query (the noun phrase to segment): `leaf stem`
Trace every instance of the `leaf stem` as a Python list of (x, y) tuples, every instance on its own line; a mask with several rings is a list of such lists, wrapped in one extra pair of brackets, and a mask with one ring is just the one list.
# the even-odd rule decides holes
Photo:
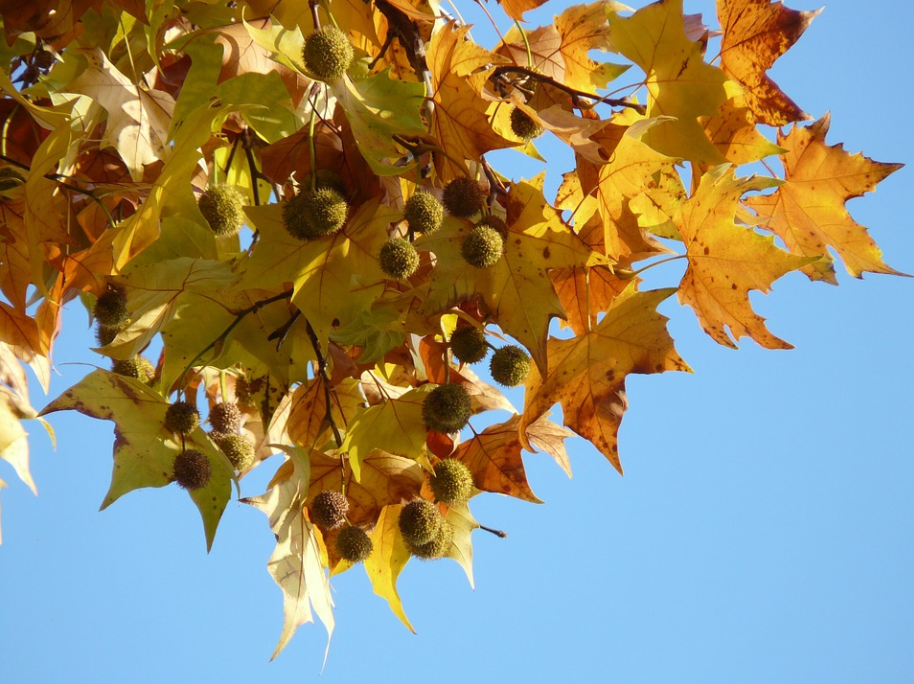
[[(624, 98), (612, 98), (608, 96), (601, 96), (578, 90), (538, 72), (532, 68), (513, 65), (505, 65), (494, 68), (493, 77), (497, 77), (503, 74), (512, 74), (517, 73), (524, 74), (533, 79), (550, 85), (564, 92), (570, 96), (575, 107), (584, 110), (592, 109), (597, 105), (603, 103), (608, 104), (613, 107), (623, 107), (630, 108), (643, 115), (647, 113), (646, 106), (631, 102)], [(584, 102), (585, 99), (594, 101), (591, 103)]]

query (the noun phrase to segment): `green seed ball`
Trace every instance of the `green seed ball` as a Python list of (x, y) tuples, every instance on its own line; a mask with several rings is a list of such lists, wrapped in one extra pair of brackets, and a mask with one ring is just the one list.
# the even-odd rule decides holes
[(443, 433), (452, 433), (459, 432), (467, 423), (472, 413), (472, 409), (470, 397), (467, 391), (463, 386), (455, 384), (445, 384), (437, 387), (428, 394), (425, 399), (422, 412), (424, 422), (428, 428)]
[(173, 465), (173, 472), (174, 480), (183, 488), (190, 491), (199, 489), (207, 485), (211, 477), (211, 466), (208, 458), (201, 452), (197, 450), (185, 450), (175, 457)]
[(124, 376), (136, 379), (144, 383), (149, 384), (153, 379), (155, 375), (155, 368), (151, 362), (140, 354), (131, 359), (114, 361), (112, 365), (112, 372)]
[(314, 32), (306, 38), (303, 49), (303, 59), (308, 70), (319, 79), (323, 81), (333, 81), (340, 78), (346, 73), (354, 58), (354, 51), (347, 35), (334, 26), (327, 26), (318, 31)]
[(98, 297), (93, 310), (93, 314), (100, 325), (121, 330), (129, 321), (129, 316), (127, 308), (127, 299), (123, 291), (118, 288), (109, 288)]
[(178, 433), (184, 435), (188, 435), (194, 431), (200, 424), (200, 420), (199, 413), (193, 405), (185, 401), (178, 401), (168, 406), (165, 414), (164, 425), (169, 431)]
[(500, 233), (495, 229), (487, 225), (478, 225), (464, 239), (461, 246), (461, 253), (464, 259), (471, 265), (477, 268), (488, 268), (493, 266), (502, 258), (504, 251), (504, 241)]
[(496, 350), (490, 362), (490, 371), (493, 378), (501, 385), (511, 387), (523, 384), (531, 368), (531, 359), (522, 348), (514, 345), (509, 345)]
[(317, 494), (312, 500), (309, 506), (312, 522), (324, 530), (332, 530), (340, 527), (345, 524), (349, 506), (349, 502), (341, 492), (336, 490), (324, 490)]
[(444, 208), (435, 196), (427, 192), (418, 191), (405, 203), (404, 216), (410, 229), (415, 232), (429, 234), (438, 230), (443, 222), (444, 214)]
[(325, 187), (314, 191), (302, 192), (283, 204), (282, 213), (284, 226), (291, 236), (303, 241), (313, 240), (336, 232), (342, 228), (347, 218), (348, 204), (343, 196), (333, 188)]
[(422, 499), (415, 499), (402, 507), (398, 522), (399, 528), (404, 539), (408, 545), (421, 545), (432, 541), (438, 533), (443, 522), (443, 518), (437, 506), (428, 500)]
[(538, 123), (522, 110), (515, 107), (511, 112), (510, 119), (512, 130), (514, 134), (526, 141), (531, 140), (543, 134), (544, 130)]
[(361, 527), (351, 526), (343, 529), (338, 535), (336, 541), (336, 545), (337, 551), (342, 558), (350, 562), (355, 563), (363, 562), (371, 553), (373, 549), (373, 544), (369, 536)]
[(420, 259), (418, 253), (412, 243), (405, 239), (398, 237), (390, 237), (380, 249), (379, 260), (379, 265), (384, 274), (391, 278), (398, 279), (410, 277), (417, 270)]
[(243, 471), (247, 469), (253, 464), (255, 457), (255, 450), (254, 446), (248, 438), (240, 434), (227, 434), (214, 432), (210, 434), (225, 454), (236, 470)]
[(445, 557), (451, 548), (453, 541), (453, 526), (447, 520), (443, 520), (438, 532), (433, 539), (424, 544), (413, 544), (405, 540), (407, 548), (412, 555), (424, 560), (433, 560)]
[(462, 363), (476, 363), (484, 359), (488, 352), (488, 348), (484, 331), (473, 326), (458, 327), (451, 336), (450, 341), (451, 349), (455, 357)]
[(241, 424), (241, 413), (236, 403), (219, 402), (214, 405), (210, 411), (209, 416), (209, 422), (215, 431), (225, 433), (233, 433), (237, 432)]
[(449, 182), (443, 192), (443, 205), (452, 216), (467, 217), (473, 216), (481, 211), (484, 199), (483, 193), (479, 183), (472, 179), (465, 177), (459, 177)]
[(224, 184), (219, 184), (210, 187), (202, 193), (198, 201), (198, 207), (214, 234), (223, 237), (235, 235), (246, 220), (242, 207), (245, 198), (232, 186)]
[(437, 501), (449, 505), (464, 503), (469, 499), (473, 492), (474, 482), (472, 474), (467, 466), (463, 462), (453, 458), (449, 458), (441, 461), (434, 466), (434, 474), (429, 477), (429, 484)]
[(476, 223), (477, 227), (482, 226), (486, 226), (496, 230), (502, 238), (503, 240), (507, 240), (508, 233), (507, 226), (504, 220), (497, 216), (489, 214)]

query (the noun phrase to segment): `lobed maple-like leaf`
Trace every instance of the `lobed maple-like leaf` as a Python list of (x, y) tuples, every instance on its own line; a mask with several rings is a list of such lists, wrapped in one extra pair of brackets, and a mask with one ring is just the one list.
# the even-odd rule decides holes
[(396, 586), (398, 577), (411, 557), (400, 532), (398, 524), (401, 504), (385, 506), (380, 513), (371, 536), (373, 551), (365, 561), (364, 564), (375, 594), (385, 599), (396, 616), (412, 633), (416, 632), (405, 613)]

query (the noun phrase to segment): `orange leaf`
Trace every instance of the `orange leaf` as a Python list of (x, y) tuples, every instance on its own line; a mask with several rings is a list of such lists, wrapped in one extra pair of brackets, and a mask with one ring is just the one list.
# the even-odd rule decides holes
[(904, 165), (876, 162), (860, 154), (848, 154), (841, 145), (830, 146), (825, 143), (831, 116), (826, 115), (806, 128), (794, 127), (788, 135), (778, 134), (778, 144), (788, 151), (781, 157), (787, 182), (771, 195), (750, 198), (747, 202), (766, 221), (765, 226), (783, 239), (788, 250), (795, 254), (823, 257), (802, 270), (812, 279), (837, 284), (832, 258), (828, 252), (829, 246), (836, 251), (851, 276), (860, 277), (865, 272), (900, 274), (883, 262), (881, 252), (865, 227), (855, 222), (845, 208), (845, 201), (873, 190), (879, 182)]
[(536, 8), (544, 4), (547, 0), (498, 0), (507, 15), (512, 19), (516, 21), (522, 21), (525, 12)]
[(798, 11), (787, 8), (780, 2), (773, 3), (768, 0), (717, 0), (717, 11), (723, 34), (721, 49), (721, 61), (724, 72), (745, 87), (738, 100), (752, 111), (755, 121), (773, 126), (783, 126), (791, 122), (810, 119), (765, 73), (780, 56), (792, 47), (821, 10), (809, 11)]
[(621, 474), (622, 469), (618, 453), (617, 434), (627, 403), (625, 392), (625, 378), (630, 373), (650, 374), (673, 370), (692, 372), (676, 351), (666, 328), (667, 318), (656, 311), (656, 307), (675, 292), (673, 288), (638, 293), (631, 287), (617, 297), (609, 311), (594, 329), (573, 339), (549, 339), (549, 371), (545, 377), (534, 367), (526, 381), (525, 408), (518, 427), (522, 444), (529, 449), (528, 430), (554, 403), (561, 403), (564, 416), (564, 425), (594, 444)]

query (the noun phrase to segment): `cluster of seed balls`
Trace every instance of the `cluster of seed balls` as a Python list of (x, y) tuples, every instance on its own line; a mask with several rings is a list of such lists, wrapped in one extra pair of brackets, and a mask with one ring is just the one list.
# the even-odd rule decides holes
[[(96, 334), (99, 346), (106, 346), (114, 340), (119, 332), (123, 331), (129, 325), (130, 321), (126, 295), (120, 287), (109, 285), (105, 291), (99, 295), (94, 306), (93, 315), (97, 323)], [(129, 359), (113, 361), (112, 372), (124, 376), (133, 378), (147, 384), (151, 383), (154, 378), (156, 370), (153, 364), (145, 357), (141, 355), (136, 355)]]

